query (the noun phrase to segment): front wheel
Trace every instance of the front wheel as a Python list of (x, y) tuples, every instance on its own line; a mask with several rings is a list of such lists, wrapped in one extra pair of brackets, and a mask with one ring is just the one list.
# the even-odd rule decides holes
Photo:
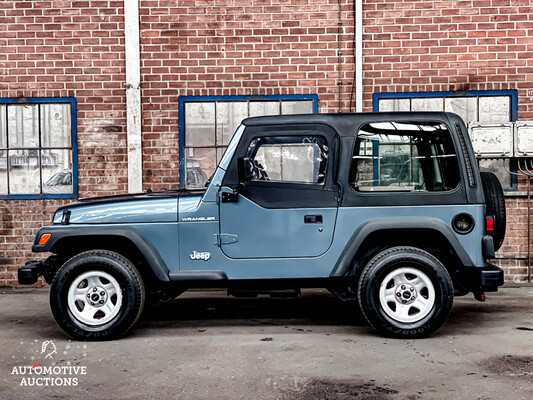
[(120, 254), (104, 250), (90, 250), (77, 255), (66, 262), (59, 270), (55, 276), (51, 286), (50, 301), (52, 312), (57, 322), (64, 331), (76, 339), (87, 340), (107, 340), (119, 337), (126, 333), (135, 323), (141, 314), (145, 300), (145, 289), (141, 276), (133, 264)]
[(358, 296), (362, 311), (369, 323), (386, 336), (402, 338), (412, 338), (425, 337), (439, 328), (447, 319), (453, 303), (453, 284), (447, 271), (440, 261), (430, 254), (420, 249), (411, 247), (396, 247), (385, 250), (374, 257), (366, 266), (362, 273), (359, 283)]

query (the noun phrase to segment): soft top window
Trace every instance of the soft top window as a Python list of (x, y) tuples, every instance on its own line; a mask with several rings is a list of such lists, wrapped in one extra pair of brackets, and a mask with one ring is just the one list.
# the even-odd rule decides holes
[(324, 137), (318, 136), (304, 135), (300, 136), (281, 136), (259, 137), (253, 140), (248, 148), (247, 155), (251, 160), (254, 170), (254, 180), (259, 180), (283, 182), (316, 183), (320, 184), (324, 183), (328, 152), (328, 148)]
[(459, 183), (459, 171), (457, 158), (449, 130), (442, 122), (404, 122), (391, 121), (365, 124), (359, 130), (353, 155), (350, 180), (352, 186), (355, 190), (364, 192), (385, 191), (418, 192), (447, 191), (456, 188)]

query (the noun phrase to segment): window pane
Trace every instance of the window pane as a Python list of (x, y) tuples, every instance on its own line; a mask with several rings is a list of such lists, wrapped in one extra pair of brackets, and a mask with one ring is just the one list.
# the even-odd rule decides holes
[(70, 150), (58, 149), (53, 149), (51, 150), (42, 150), (41, 154), (42, 170), (43, 193), (54, 194), (69, 194), (73, 193), (72, 155)]
[(445, 111), (454, 113), (458, 115), (462, 118), (465, 123), (473, 122), (477, 121), (477, 97), (452, 97), (450, 98), (445, 98)]
[(7, 135), (7, 128), (6, 111), (7, 107), (4, 105), (0, 105), (0, 147), (7, 147), (6, 137)]
[(9, 147), (32, 147), (36, 148), (39, 147), (39, 143), (38, 112), (38, 105), (8, 105), (8, 121), (9, 143)]
[(479, 122), (490, 123), (501, 123), (510, 121), (510, 96), (484, 96), (479, 98)]
[(214, 172), (216, 165), (215, 166), (216, 156), (216, 148), (186, 148), (185, 151), (186, 154), (185, 159), (185, 186), (191, 188), (203, 188), (207, 180)]
[(222, 145), (227, 146), (236, 130), (241, 123), (242, 120), (248, 117), (248, 104), (245, 102), (217, 102), (216, 106), (217, 114), (217, 145)]
[(459, 181), (459, 173), (456, 155), (450, 134), (446, 127), (439, 123), (400, 123), (392, 122), (390, 123), (367, 124), (359, 131), (354, 153), (350, 180), (355, 189), (362, 191), (435, 191), (450, 190), (456, 187)]
[(327, 147), (324, 138), (320, 137), (305, 136), (295, 136), (293, 137), (270, 137), (258, 138), (253, 141), (248, 151), (248, 156), (252, 159), (252, 164), (254, 180), (281, 181), (291, 182), (314, 183), (323, 183), (325, 176), (327, 153)]
[(223, 147), (221, 148), (217, 148), (216, 151), (216, 165), (218, 165), (223, 156), (225, 151), (226, 151), (227, 147)]
[(8, 194), (7, 179), (7, 151), (5, 150), (0, 150), (0, 194), (4, 194), (2, 195)]
[(44, 147), (70, 147), (71, 141), (70, 134), (71, 130), (70, 123), (70, 104), (41, 104), (41, 146)]
[(313, 113), (313, 101), (282, 101), (281, 105), (282, 115), (293, 114), (308, 114)]
[(272, 101), (270, 102), (249, 102), (249, 113), (250, 117), (256, 116), (273, 115), (280, 115), (280, 101)]
[(215, 102), (190, 102), (185, 104), (185, 133), (186, 137), (185, 141), (187, 146), (215, 146)]
[[(504, 189), (512, 189), (512, 175), (507, 171), (510, 171), (510, 159), (481, 159), (477, 162), (479, 162), (480, 171), (485, 172), (491, 172), (496, 174), (501, 184)], [(515, 169), (516, 172), (516, 166)]]
[(412, 98), (411, 103), (411, 111), (444, 111), (444, 98)]
[(36, 194), (40, 193), (40, 181), (39, 158), (39, 150), (9, 150), (9, 162), (10, 166), (9, 177), (9, 188), (10, 194)]
[(394, 111), (410, 111), (410, 99), (380, 99), (379, 102), (379, 112)]

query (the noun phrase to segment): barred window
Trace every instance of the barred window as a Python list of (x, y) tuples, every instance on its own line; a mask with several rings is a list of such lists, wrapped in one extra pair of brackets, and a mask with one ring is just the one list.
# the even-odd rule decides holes
[(208, 178), (212, 175), (235, 131), (243, 119), (250, 117), (268, 115), (307, 114), (315, 112), (317, 99), (315, 95), (288, 95), (284, 96), (216, 97), (192, 97), (180, 98), (180, 142), (181, 184), (188, 188), (194, 188), (203, 187)]
[(73, 198), (77, 191), (76, 185), (77, 179), (74, 174), (75, 156), (73, 116), (73, 112), (75, 116), (75, 99), (26, 99), (22, 102), (12, 99), (0, 99), (0, 196), (7, 198), (14, 196), (25, 198), (54, 197), (63, 198)]

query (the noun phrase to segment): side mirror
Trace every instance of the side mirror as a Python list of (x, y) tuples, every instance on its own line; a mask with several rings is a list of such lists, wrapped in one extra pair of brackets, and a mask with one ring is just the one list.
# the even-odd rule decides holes
[(237, 161), (238, 172), (239, 182), (242, 186), (246, 181), (248, 181), (252, 180), (253, 176), (253, 165), (250, 159), (251, 158), (244, 157), (240, 157)]

